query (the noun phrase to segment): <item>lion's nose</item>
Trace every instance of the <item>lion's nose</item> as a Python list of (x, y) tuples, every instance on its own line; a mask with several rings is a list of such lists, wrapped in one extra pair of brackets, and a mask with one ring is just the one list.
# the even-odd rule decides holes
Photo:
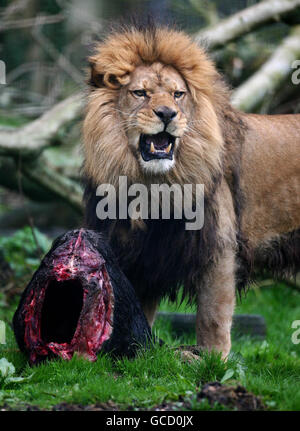
[(177, 113), (176, 111), (166, 106), (161, 106), (154, 110), (154, 112), (161, 120), (166, 126), (172, 119), (176, 117)]

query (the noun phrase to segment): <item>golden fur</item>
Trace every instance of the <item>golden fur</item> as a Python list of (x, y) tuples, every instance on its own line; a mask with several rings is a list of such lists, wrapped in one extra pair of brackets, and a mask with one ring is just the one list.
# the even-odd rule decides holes
[[(101, 76), (105, 86), (95, 89), (89, 96), (87, 111), (83, 129), (86, 155), (85, 169), (87, 173), (98, 184), (105, 182), (115, 185), (119, 175), (126, 175), (133, 182), (140, 182), (144, 179), (136, 158), (132, 152), (128, 150), (128, 139), (126, 135), (119, 110), (119, 96), (121, 87), (130, 83), (130, 74), (134, 72), (138, 66), (159, 62), (165, 65), (172, 65), (174, 69), (178, 71), (187, 84), (193, 101), (194, 116), (198, 120), (193, 125), (194, 132), (190, 132), (185, 144), (179, 149), (182, 153), (178, 159), (177, 169), (169, 173), (167, 181), (179, 183), (194, 183), (200, 180), (209, 187), (213, 176), (220, 172), (223, 143), (214, 105), (218, 103), (212, 89), (218, 79), (218, 75), (212, 63), (201, 49), (191, 42), (190, 38), (184, 34), (165, 29), (157, 29), (155, 37), (155, 42), (151, 41), (151, 30), (148, 35), (133, 29), (121, 34), (112, 35), (104, 44), (99, 45), (94, 56), (90, 57), (94, 77)], [(116, 146), (112, 148), (111, 142), (118, 142)], [(203, 167), (199, 173), (199, 164)], [(106, 154), (110, 161), (108, 165)]]
[[(95, 54), (90, 58), (92, 90), (89, 95), (83, 130), (85, 151), (84, 173), (94, 187), (106, 182), (117, 187), (119, 176), (126, 175), (129, 183), (143, 183), (147, 185), (157, 182), (187, 184), (204, 184), (207, 198), (206, 204), (211, 210), (204, 223), (214, 220), (210, 229), (206, 228), (203, 241), (215, 234), (216, 247), (211, 246), (211, 258), (201, 276), (194, 277), (194, 291), (198, 295), (197, 330), (197, 343), (205, 349), (218, 349), (225, 358), (230, 351), (230, 330), (235, 301), (235, 284), (240, 282), (238, 269), (246, 262), (249, 267), (256, 262), (256, 254), (262, 262), (265, 249), (271, 253), (279, 240), (281, 246), (278, 261), (290, 264), (289, 259), (294, 260), (292, 267), (296, 271), (300, 263), (300, 241), (299, 237), (300, 219), (300, 115), (274, 116), (252, 115), (236, 112), (230, 105), (228, 92), (214, 65), (201, 47), (197, 46), (186, 34), (165, 28), (139, 30), (133, 27), (111, 35), (104, 42), (97, 45)], [(140, 133), (153, 134), (161, 132), (159, 120), (153, 113), (161, 105), (171, 107), (178, 115), (168, 126), (177, 136), (174, 153), (174, 164), (165, 169), (150, 172), (140, 163), (138, 151), (138, 137)], [(160, 299), (159, 294), (148, 297), (145, 290), (139, 295), (149, 322), (153, 323), (156, 306)], [(113, 228), (117, 239), (124, 238), (131, 247), (135, 247), (135, 235), (129, 226), (121, 226), (116, 223)], [(147, 90), (148, 104), (138, 105), (130, 92), (141, 86)], [(173, 93), (184, 86), (186, 93), (182, 102), (174, 101)], [(158, 261), (168, 250), (156, 250)], [(170, 247), (177, 247), (177, 238), (170, 238)], [(283, 253), (285, 240), (291, 252)], [(182, 247), (186, 237), (184, 233), (179, 243)], [(195, 246), (192, 239), (191, 248), (197, 253)], [(132, 258), (133, 266), (140, 261)], [(97, 226), (90, 221), (90, 227)]]

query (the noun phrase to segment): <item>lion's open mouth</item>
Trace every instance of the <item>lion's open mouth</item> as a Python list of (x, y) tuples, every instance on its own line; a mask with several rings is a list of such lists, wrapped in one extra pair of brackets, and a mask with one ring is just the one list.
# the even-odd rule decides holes
[(167, 159), (172, 160), (173, 156), (175, 140), (175, 136), (173, 136), (166, 132), (161, 132), (157, 134), (151, 135), (141, 134), (139, 143), (140, 149), (141, 154), (144, 161), (148, 161), (156, 159)]

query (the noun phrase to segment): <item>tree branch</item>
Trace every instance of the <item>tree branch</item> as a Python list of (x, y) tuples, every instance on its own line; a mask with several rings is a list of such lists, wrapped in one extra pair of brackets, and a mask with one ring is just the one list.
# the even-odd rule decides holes
[(16, 130), (4, 130), (0, 131), (0, 155), (14, 157), (16, 161), (19, 160), (19, 166), (25, 176), (45, 190), (50, 191), (52, 196), (58, 196), (78, 211), (82, 212), (82, 189), (78, 183), (59, 173), (55, 168), (50, 166), (46, 158), (41, 152), (58, 138), (58, 134), (62, 126), (76, 119), (79, 115), (83, 106), (83, 99), (81, 94), (76, 94), (59, 103), (39, 118), (24, 126)]
[(21, 154), (24, 157), (35, 157), (39, 155), (42, 150), (51, 145), (51, 143), (57, 139), (58, 133), (61, 127), (72, 121), (78, 117), (83, 106), (83, 99), (81, 94), (76, 94), (57, 104), (39, 118), (24, 126), (16, 130), (6, 130), (0, 131), (0, 155), (9, 156), (16, 156)]
[(58, 23), (66, 18), (61, 14), (56, 14), (58, 15), (50, 15), (42, 16), (44, 15), (39, 16), (39, 19), (38, 24), (36, 24), (37, 19), (35, 18), (37, 17), (31, 18), (22, 19), (10, 20), (3, 20), (0, 24), (0, 32), (4, 32), (5, 31), (31, 27), (35, 25), (43, 25)]
[(254, 29), (271, 21), (278, 21), (283, 16), (289, 13), (300, 6), (300, 0), (265, 0), (241, 11), (221, 21), (216, 25), (200, 31), (194, 35), (194, 39), (198, 42), (206, 41), (210, 49), (222, 46), (231, 41), (243, 35), (248, 33)]
[(61, 198), (78, 212), (82, 212), (82, 189), (80, 185), (74, 181), (59, 173), (47, 165), (47, 159), (42, 155), (31, 163), (21, 163), (21, 170), (26, 176), (40, 186)]
[(53, 43), (44, 36), (42, 32), (41, 23), (40, 17), (36, 17), (36, 24), (33, 26), (32, 35), (50, 57), (57, 61), (58, 66), (72, 78), (78, 85), (82, 87), (84, 80), (82, 74), (78, 71), (74, 65), (72, 65), (68, 58), (61, 54), (56, 48)]
[(285, 38), (282, 43), (274, 52), (268, 61), (253, 75), (245, 82), (233, 92), (232, 102), (235, 107), (244, 111), (248, 112), (259, 106), (267, 96), (269, 97), (275, 93), (282, 84), (290, 75), (293, 70), (292, 67), (292, 63), (300, 57), (300, 26), (295, 26), (288, 37)]

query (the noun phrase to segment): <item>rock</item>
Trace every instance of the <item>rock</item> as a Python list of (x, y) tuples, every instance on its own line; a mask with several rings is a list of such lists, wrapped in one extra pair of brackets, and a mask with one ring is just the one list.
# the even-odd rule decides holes
[[(260, 315), (238, 314), (234, 315), (233, 322), (233, 326), (232, 331), (233, 335), (238, 336), (248, 335), (254, 337), (264, 338), (266, 335), (266, 323), (264, 317)], [(165, 319), (171, 322), (171, 326), (176, 335), (181, 335), (185, 333), (190, 332), (195, 330), (196, 318), (196, 314), (192, 313), (161, 312), (158, 312), (156, 317)]]

